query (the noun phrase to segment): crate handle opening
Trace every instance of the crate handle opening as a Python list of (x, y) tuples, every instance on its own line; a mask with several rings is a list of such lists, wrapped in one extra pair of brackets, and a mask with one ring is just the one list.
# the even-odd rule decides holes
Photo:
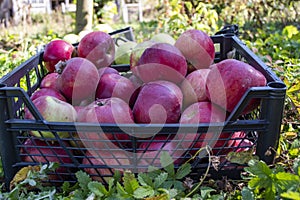
[(284, 83), (278, 82), (276, 82), (272, 81), (274, 82), (270, 82), (266, 85), (272, 88), (282, 89), (286, 88), (286, 85)]
[(0, 83), (0, 88), (6, 87), (7, 85), (3, 83)]

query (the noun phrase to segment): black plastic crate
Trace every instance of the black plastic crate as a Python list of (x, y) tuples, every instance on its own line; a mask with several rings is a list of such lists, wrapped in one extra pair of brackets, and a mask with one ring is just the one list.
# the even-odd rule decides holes
[[(162, 140), (152, 137), (146, 138), (148, 143), (161, 142), (163, 147), (169, 140), (177, 144), (183, 142), (172, 138), (177, 133), (188, 133), (196, 130), (201, 135), (206, 134), (207, 130), (226, 132), (228, 137), (223, 138), (213, 137), (205, 141), (209, 142), (223, 141), (220, 145), (212, 148), (212, 153), (219, 162), (217, 170), (209, 164), (209, 157), (204, 151), (197, 157), (191, 161), (192, 167), (192, 178), (199, 179), (210, 165), (210, 176), (218, 178), (225, 176), (237, 179), (243, 166), (229, 162), (226, 158), (227, 153), (231, 151), (242, 151), (248, 149), (252, 149), (258, 157), (268, 163), (273, 161), (279, 138), (286, 88), (284, 84), (235, 34), (237, 32), (228, 31), (220, 32), (212, 37), (216, 47), (220, 51), (216, 52), (215, 63), (226, 59), (229, 53), (239, 60), (245, 61), (264, 74), (268, 83), (263, 87), (253, 87), (248, 90), (224, 123), (208, 124), (188, 124), (179, 126), (178, 124), (149, 125), (145, 124), (123, 124), (119, 125), (111, 124), (78, 123), (49, 122), (44, 120), (31, 101), (29, 96), (38, 88), (41, 81), (46, 72), (43, 66), (42, 59), (43, 51), (40, 52), (0, 79), (0, 109), (2, 113), (0, 117), (0, 146), (6, 184), (8, 186), (17, 170), (24, 166), (31, 165), (38, 165), (38, 161), (21, 161), (26, 156), (33, 159), (37, 156), (41, 157), (50, 162), (52, 157), (60, 159), (60, 165), (63, 169), (57, 171), (49, 181), (54, 184), (66, 181), (75, 182), (75, 171), (89, 169), (94, 170), (94, 177), (103, 182), (107, 181), (106, 177), (111, 177), (114, 168), (128, 169), (135, 172), (144, 171), (151, 163), (144, 163), (148, 156), (142, 153), (148, 151), (148, 145), (143, 149), (138, 148), (137, 144), (145, 139), (134, 137), (135, 134), (150, 134), (158, 130), (160, 135), (166, 135), (168, 139)], [(112, 140), (119, 147), (108, 145), (110, 141), (103, 139), (98, 141), (86, 139), (86, 140), (74, 137), (74, 133), (78, 131), (84, 132), (88, 135), (98, 131), (100, 127), (104, 133), (117, 134), (123, 134), (130, 133), (130, 137), (126, 141)], [(50, 150), (47, 154), (43, 152), (44, 146), (39, 145), (28, 132), (32, 130), (43, 131), (51, 131), (57, 138), (42, 138)], [(186, 149), (180, 149), (180, 145), (175, 147), (185, 153), (178, 155), (174, 153), (173, 158), (178, 158), (174, 165), (178, 167), (184, 161), (191, 157), (190, 153), (198, 150), (192, 146)], [(131, 28), (126, 28), (112, 33), (116, 40), (134, 40)], [(82, 141), (86, 143), (97, 142), (104, 144), (102, 148), (92, 156), (87, 155), (87, 148), (80, 145)], [(259, 108), (246, 115), (240, 115), (250, 100), (255, 98), (262, 99)], [(25, 105), (29, 108), (37, 121), (23, 119)], [(24, 141), (30, 139), (32, 143), (31, 147), (37, 149), (35, 154), (28, 153), (28, 149), (24, 149)], [(157, 158), (152, 164), (158, 163), (160, 151), (164, 148), (160, 148), (150, 154), (151, 158)], [(114, 67), (120, 71), (125, 72), (129, 70), (129, 65), (115, 65)], [(60, 138), (57, 132), (69, 132), (70, 138)], [(229, 138), (234, 132), (244, 132), (239, 137)], [(92, 164), (93, 157), (97, 157), (102, 162)], [(55, 148), (64, 151), (64, 155), (57, 155)], [(234, 141), (239, 145), (230, 146)], [(59, 145), (53, 145), (53, 141), (57, 141)], [(120, 37), (124, 33), (128, 36)], [(107, 165), (109, 159), (109, 168)]]

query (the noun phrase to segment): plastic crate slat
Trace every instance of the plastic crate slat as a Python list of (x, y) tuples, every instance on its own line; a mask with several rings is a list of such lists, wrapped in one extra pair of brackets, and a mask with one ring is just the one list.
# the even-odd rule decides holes
[[(101, 128), (103, 132), (112, 133), (133, 133), (144, 134), (156, 132), (158, 128), (161, 128), (159, 133), (182, 133), (199, 132), (197, 133), (206, 132), (210, 128), (217, 131), (221, 130), (225, 132), (230, 131), (246, 130), (244, 131), (253, 130), (257, 131), (260, 130), (266, 130), (268, 125), (268, 121), (264, 120), (240, 120), (232, 122), (228, 122), (228, 124), (220, 126), (216, 126), (207, 124), (194, 124), (194, 127), (190, 124), (180, 124), (180, 130), (178, 124), (166, 124), (162, 125), (158, 124), (148, 125), (144, 127), (140, 127), (139, 124), (120, 124), (116, 126), (112, 124), (108, 125), (101, 124)], [(99, 124), (89, 123), (80, 123), (81, 125), (71, 122), (53, 122), (28, 120), (16, 119), (6, 120), (6, 123), (9, 131), (28, 131), (32, 130), (47, 131), (59, 132), (60, 131), (71, 132), (75, 132), (81, 129), (83, 131), (88, 132), (92, 132), (99, 131)]]
[(278, 77), (276, 75), (271, 69), (272, 68), (267, 67), (267, 65), (255, 54), (239, 39), (235, 36), (232, 37), (233, 43), (233, 47), (238, 48), (239, 52), (242, 56), (247, 58), (247, 60), (249, 63), (251, 65), (262, 73), (266, 78), (268, 82), (273, 81), (279, 82), (283, 83), (281, 79)]
[(24, 77), (25, 74), (32, 69), (39, 66), (40, 56), (40, 54), (38, 54), (33, 56), (19, 66), (13, 69), (12, 71), (5, 75), (0, 79), (0, 83), (2, 83), (12, 87), (19, 82), (20, 79)]
[(267, 86), (263, 87), (252, 87), (247, 90), (241, 98), (234, 109), (230, 114), (227, 119), (226, 122), (231, 121), (235, 121), (241, 114), (251, 100), (255, 98), (258, 99), (278, 98), (280, 99), (284, 98), (285, 94), (285, 88), (280, 88), (277, 90), (278, 92), (278, 97), (276, 97), (277, 95), (275, 94), (272, 95), (271, 93), (274, 93), (274, 88), (268, 87), (270, 86)]

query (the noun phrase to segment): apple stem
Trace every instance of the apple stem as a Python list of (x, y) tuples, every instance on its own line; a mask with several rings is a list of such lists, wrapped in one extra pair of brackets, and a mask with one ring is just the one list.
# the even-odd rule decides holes
[(55, 72), (59, 73), (60, 74), (61, 74), (63, 70), (66, 66), (66, 62), (64, 61), (59, 61), (55, 66)]
[(99, 106), (103, 106), (106, 105), (102, 102), (98, 101), (96, 104)]

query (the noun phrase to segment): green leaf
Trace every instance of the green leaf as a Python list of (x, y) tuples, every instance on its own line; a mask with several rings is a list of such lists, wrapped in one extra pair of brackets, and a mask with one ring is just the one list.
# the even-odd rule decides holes
[(117, 191), (119, 195), (123, 196), (124, 195), (128, 195), (128, 194), (125, 190), (123, 186), (122, 187), (121, 183), (117, 182)]
[(287, 26), (283, 29), (282, 34), (287, 36), (288, 38), (292, 38), (292, 36), (298, 34), (299, 32), (296, 26), (290, 25)]
[(119, 196), (124, 197), (126, 197), (130, 196), (125, 190), (123, 186), (118, 182), (117, 181), (116, 188)]
[(163, 183), (163, 188), (170, 189), (174, 184), (174, 180), (168, 180)]
[(298, 188), (300, 185), (300, 177), (297, 175), (290, 173), (284, 172), (280, 172), (276, 174), (275, 173), (276, 182), (278, 186), (279, 187), (284, 191), (285, 191), (291, 188)]
[(264, 199), (269, 200), (274, 200), (275, 198), (275, 191), (276, 193), (275, 186), (273, 185), (270, 187), (266, 187), (266, 189), (264, 195)]
[(110, 193), (110, 194), (114, 192), (114, 189), (117, 182), (114, 178), (110, 178), (108, 181), (108, 193)]
[(87, 194), (89, 191), (88, 186), (89, 182), (91, 182), (92, 181), (88, 174), (82, 171), (77, 171), (75, 175), (79, 184), (80, 187), (83, 191), (84, 195), (88, 195)]
[(148, 168), (148, 172), (154, 172), (159, 170), (159, 168), (154, 166), (151, 166), (151, 164)]
[(261, 179), (262, 178), (255, 177), (253, 178), (250, 180), (249, 179), (248, 185), (251, 189), (255, 189), (255, 188), (260, 186), (261, 182), (260, 183)]
[(114, 173), (113, 178), (115, 181), (116, 182), (121, 180), (122, 175), (120, 171), (121, 170), (115, 170)]
[(291, 88), (290, 86), (286, 92), (289, 93), (295, 93), (300, 91), (300, 80), (299, 82), (295, 82), (293, 86), (292, 84)]
[(64, 182), (61, 188), (62, 188), (63, 192), (69, 192), (69, 188), (71, 187), (70, 182)]
[(160, 174), (156, 177), (155, 176), (154, 183), (154, 188), (158, 188), (166, 181), (168, 177), (168, 173), (164, 172), (163, 172)]
[(280, 195), (281, 197), (294, 200), (299, 200), (300, 198), (300, 192), (288, 191), (289, 192), (285, 192)]
[(193, 7), (192, 3), (187, 1), (184, 1), (185, 5), (187, 9), (187, 10), (191, 12)]
[(9, 196), (8, 194), (9, 199), (14, 200), (18, 200), (20, 195), (20, 191), (19, 187), (15, 187), (9, 194)]
[(89, 190), (99, 197), (101, 197), (108, 194), (108, 192), (103, 184), (99, 182), (93, 181), (94, 182), (90, 182), (88, 185)]
[(278, 180), (283, 181), (290, 181), (298, 183), (300, 183), (300, 177), (297, 175), (291, 173), (285, 172), (278, 172), (275, 176)]
[(200, 190), (201, 196), (203, 199), (207, 199), (208, 197), (209, 195), (210, 197), (210, 193), (215, 191), (215, 189), (208, 187), (201, 187)]
[(153, 187), (153, 183), (152, 180), (148, 174), (144, 173), (139, 173), (137, 178), (138, 178), (139, 183), (143, 186), (149, 186)]
[(161, 192), (166, 193), (168, 195), (169, 199), (171, 199), (175, 198), (178, 194), (178, 193), (177, 189), (171, 189), (159, 188), (158, 191)]
[(162, 166), (167, 172), (171, 177), (173, 177), (175, 173), (174, 166), (174, 162), (172, 158), (167, 151), (162, 151), (160, 157), (160, 162)]
[(174, 189), (177, 189), (179, 191), (183, 191), (184, 189), (184, 187), (182, 181), (179, 181), (175, 180), (174, 182), (173, 180)]
[(260, 177), (258, 178), (263, 178), (272, 174), (272, 170), (268, 167), (266, 163), (262, 161), (252, 160), (251, 159), (248, 163), (249, 167), (245, 167), (245, 171), (246, 171), (254, 175)]
[(79, 185), (77, 181), (72, 187), (69, 181), (68, 183), (67, 181), (63, 183), (62, 188), (63, 194), (67, 194), (73, 191), (74, 191), (79, 188)]
[(243, 200), (254, 200), (255, 198), (253, 192), (247, 187), (243, 187), (241, 191), (242, 197)]
[(133, 195), (134, 191), (138, 188), (139, 188), (139, 184), (133, 173), (129, 171), (125, 171), (124, 173), (123, 182), (124, 188), (127, 193), (131, 195)]
[(77, 173), (75, 174), (79, 184), (81, 188), (87, 188), (88, 183), (91, 182), (91, 179), (87, 173), (82, 171), (77, 171), (79, 172), (75, 172)]
[(189, 174), (191, 173), (191, 164), (189, 163), (185, 163), (179, 167), (176, 173), (175, 178), (177, 179), (181, 179), (185, 177)]
[(142, 199), (147, 197), (151, 197), (154, 196), (155, 192), (152, 187), (148, 186), (142, 186), (144, 187), (140, 187), (135, 190), (133, 195), (134, 197), (134, 198), (138, 199)]

